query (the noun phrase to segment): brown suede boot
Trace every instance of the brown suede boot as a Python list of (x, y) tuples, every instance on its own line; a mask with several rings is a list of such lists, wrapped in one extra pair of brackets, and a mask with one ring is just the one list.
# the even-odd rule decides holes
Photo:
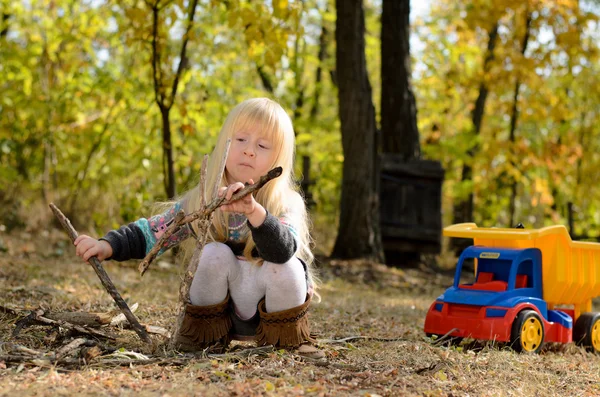
[(185, 315), (177, 342), (177, 349), (189, 352), (203, 350), (211, 346), (216, 346), (226, 347), (230, 341), (228, 335), (232, 325), (229, 313), (229, 293), (224, 301), (215, 305), (201, 306), (187, 305)]
[(311, 300), (311, 296), (307, 294), (306, 300), (302, 305), (289, 309), (277, 312), (267, 313), (264, 299), (259, 303), (258, 308), (260, 316), (260, 322), (256, 331), (256, 341), (258, 346), (271, 345), (282, 348), (294, 350), (295, 354), (314, 359), (320, 359), (326, 357), (323, 353), (310, 344), (316, 343), (316, 340), (310, 336), (310, 327), (307, 315), (308, 310)]

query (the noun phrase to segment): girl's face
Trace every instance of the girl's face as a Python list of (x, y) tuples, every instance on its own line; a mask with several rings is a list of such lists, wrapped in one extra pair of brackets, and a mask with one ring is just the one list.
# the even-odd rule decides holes
[(235, 132), (233, 136), (228, 157), (226, 163), (226, 175), (228, 183), (240, 182), (245, 183), (252, 179), (256, 183), (261, 176), (268, 172), (275, 159), (276, 155), (273, 142), (262, 134), (259, 127), (253, 126), (251, 127), (245, 127)]

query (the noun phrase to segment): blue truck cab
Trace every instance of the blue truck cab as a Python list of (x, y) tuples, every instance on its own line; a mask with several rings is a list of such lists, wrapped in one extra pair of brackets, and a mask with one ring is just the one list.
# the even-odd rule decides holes
[[(463, 251), (458, 260), (453, 285), (437, 298), (431, 305), (426, 318), (424, 329), (427, 335), (448, 336), (459, 338), (469, 337), (477, 339), (511, 343), (515, 349), (536, 352), (540, 350), (544, 341), (568, 342), (572, 339), (573, 317), (568, 310), (549, 310), (546, 302), (543, 298), (542, 265), (541, 251), (536, 248), (515, 249), (477, 246), (471, 246)], [(461, 283), (462, 270), (465, 260), (476, 260), (475, 283)]]

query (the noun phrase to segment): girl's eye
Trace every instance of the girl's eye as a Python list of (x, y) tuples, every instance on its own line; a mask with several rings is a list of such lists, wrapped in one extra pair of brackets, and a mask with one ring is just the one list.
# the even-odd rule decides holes
[(268, 149), (268, 147), (262, 144), (259, 144), (259, 147), (263, 149)]
[(243, 138), (237, 138), (237, 141), (242, 142), (246, 140)]

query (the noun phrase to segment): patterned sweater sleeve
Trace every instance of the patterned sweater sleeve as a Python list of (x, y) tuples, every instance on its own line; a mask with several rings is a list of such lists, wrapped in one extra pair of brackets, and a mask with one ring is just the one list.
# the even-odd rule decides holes
[(296, 252), (298, 248), (298, 233), (290, 217), (284, 216), (278, 218), (268, 213), (263, 224), (256, 228), (248, 222), (249, 227), (259, 255), (263, 260), (274, 263), (283, 264), (290, 260)]
[[(134, 222), (111, 231), (99, 240), (105, 240), (111, 245), (113, 252), (111, 259), (118, 261), (123, 261), (131, 259), (143, 259), (164, 233), (164, 232), (174, 221), (175, 216), (182, 206), (179, 202), (164, 213), (147, 218), (142, 218)], [(187, 223), (177, 231), (165, 242), (158, 255), (162, 254), (167, 250), (177, 245), (192, 235), (192, 232)]]

